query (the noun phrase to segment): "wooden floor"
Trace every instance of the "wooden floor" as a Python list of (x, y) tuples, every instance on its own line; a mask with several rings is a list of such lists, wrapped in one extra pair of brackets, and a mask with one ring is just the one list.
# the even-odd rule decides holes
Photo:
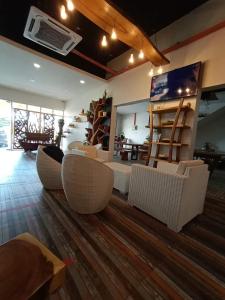
[(164, 225), (147, 215), (127, 205), (125, 201), (113, 196), (108, 208), (99, 214), (86, 216), (77, 214), (70, 209), (62, 192), (48, 192), (43, 190), (36, 173), (35, 164), (35, 154), (27, 155), (20, 152), (0, 152), (0, 210), (1, 214), (0, 240), (2, 244), (20, 233), (28, 231), (42, 241), (59, 257), (67, 264), (66, 280), (64, 286), (55, 295), (51, 296), (51, 300), (64, 299), (117, 299), (225, 299), (225, 198), (221, 196), (218, 200), (213, 195), (215, 194), (209, 191), (210, 198), (207, 199), (204, 214), (198, 217), (186, 226), (182, 232), (178, 234), (174, 233)]

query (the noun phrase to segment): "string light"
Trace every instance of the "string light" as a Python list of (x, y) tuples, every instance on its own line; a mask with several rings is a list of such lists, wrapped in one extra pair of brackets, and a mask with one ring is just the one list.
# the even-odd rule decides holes
[(67, 15), (66, 10), (64, 5), (61, 5), (60, 11), (60, 15), (63, 20), (67, 19), (68, 16)]
[(114, 28), (112, 29), (111, 38), (112, 40), (116, 40), (117, 38), (117, 34)]
[(133, 64), (134, 62), (134, 56), (132, 52), (129, 58), (129, 63)]
[(141, 49), (138, 56), (139, 58), (140, 59), (144, 59), (144, 53), (142, 49)]
[(148, 74), (150, 78), (151, 77), (155, 74), (154, 73), (153, 68), (151, 68)]
[(104, 35), (101, 42), (102, 47), (107, 47), (108, 45), (107, 39), (105, 35)]
[(67, 8), (69, 11), (73, 11), (75, 9), (74, 2), (73, 4), (72, 0), (67, 0)]
[(160, 66), (157, 71), (158, 74), (162, 74), (163, 70), (162, 66)]

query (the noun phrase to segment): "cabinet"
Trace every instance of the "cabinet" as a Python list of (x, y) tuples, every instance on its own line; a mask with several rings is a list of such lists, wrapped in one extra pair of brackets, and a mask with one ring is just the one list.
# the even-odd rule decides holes
[[(182, 140), (184, 130), (190, 130), (190, 126), (186, 125), (187, 118), (188, 114), (191, 110), (191, 106), (189, 102), (184, 106), (184, 99), (182, 98), (176, 106), (170, 107), (159, 107), (155, 109), (155, 104), (150, 103), (148, 110), (150, 115), (149, 122), (150, 133), (148, 153), (146, 161), (146, 165), (148, 165), (150, 160), (151, 159), (155, 161), (162, 159), (166, 160), (169, 162), (179, 162), (182, 148), (188, 146), (188, 143), (183, 143)], [(169, 114), (171, 116), (171, 120), (166, 120), (166, 116)], [(155, 153), (153, 156), (153, 144), (154, 146)], [(155, 132), (157, 132), (158, 138), (155, 137)], [(163, 153), (159, 152), (163, 149), (164, 149)], [(175, 160), (173, 158), (175, 153)]]

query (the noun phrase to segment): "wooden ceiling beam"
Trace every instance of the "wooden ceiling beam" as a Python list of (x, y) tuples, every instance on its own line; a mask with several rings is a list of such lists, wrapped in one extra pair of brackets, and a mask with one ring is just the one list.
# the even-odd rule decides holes
[(153, 45), (148, 36), (144, 33), (135, 25), (131, 22), (110, 4), (104, 0), (74, 0), (74, 3), (78, 11), (106, 32), (110, 34), (113, 28), (115, 29), (119, 40), (134, 49), (138, 50), (142, 49), (147, 59), (152, 62), (155, 66), (164, 65), (169, 63), (168, 59)]
[(111, 68), (104, 65), (95, 60), (79, 51), (75, 49), (74, 49), (70, 52), (72, 53), (79, 56), (80, 57), (89, 62), (104, 70), (109, 73), (113, 75), (114, 76), (118, 74), (116, 71)]

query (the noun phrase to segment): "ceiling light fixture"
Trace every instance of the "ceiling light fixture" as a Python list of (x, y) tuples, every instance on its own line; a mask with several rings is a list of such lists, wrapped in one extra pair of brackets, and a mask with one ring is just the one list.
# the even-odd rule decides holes
[(151, 77), (155, 74), (154, 73), (153, 68), (151, 68), (148, 74), (150, 78)]
[(60, 16), (63, 20), (67, 19), (68, 16), (67, 15), (66, 10), (64, 5), (61, 5), (60, 10)]
[(67, 8), (69, 11), (73, 11), (75, 8), (75, 6), (72, 0), (67, 0)]
[(113, 27), (111, 34), (111, 39), (113, 40), (117, 40), (117, 34), (114, 28)]
[(36, 81), (33, 79), (28, 80), (33, 83)]
[(81, 85), (82, 84), (85, 84), (85, 81), (84, 80), (80, 80)]
[(33, 63), (33, 66), (38, 69), (41, 67), (40, 64), (36, 63)]
[(133, 53), (131, 53), (129, 59), (129, 63), (132, 64), (134, 63), (134, 57)]
[(101, 42), (102, 47), (107, 47), (108, 45), (107, 39), (105, 35), (104, 35)]
[(144, 59), (144, 53), (142, 49), (141, 49), (138, 56), (139, 58), (140, 59)]
[(163, 69), (162, 66), (160, 66), (157, 71), (158, 74), (162, 74), (163, 73)]

